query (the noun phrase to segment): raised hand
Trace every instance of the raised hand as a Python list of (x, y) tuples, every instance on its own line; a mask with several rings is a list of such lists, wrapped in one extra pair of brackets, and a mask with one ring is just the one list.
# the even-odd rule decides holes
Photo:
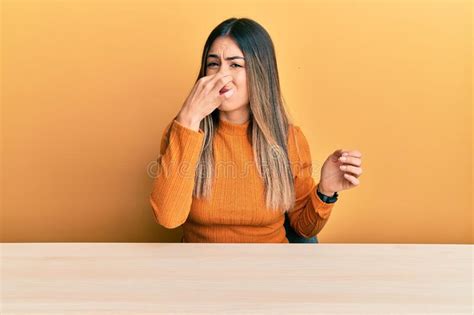
[(361, 163), (362, 165), (362, 154), (356, 150), (347, 150), (339, 149), (331, 154), (324, 163), (321, 169), (321, 174), (319, 186), (319, 191), (326, 195), (331, 196), (336, 192), (349, 189), (359, 185), (361, 180), (359, 178), (362, 173)]

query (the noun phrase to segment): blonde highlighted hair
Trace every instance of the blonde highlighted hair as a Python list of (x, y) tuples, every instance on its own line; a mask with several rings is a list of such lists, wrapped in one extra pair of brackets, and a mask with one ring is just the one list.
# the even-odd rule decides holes
[[(209, 50), (215, 39), (222, 36), (228, 36), (234, 40), (244, 54), (249, 98), (250, 114), (250, 119), (247, 136), (252, 145), (256, 165), (265, 187), (265, 198), (267, 208), (284, 213), (293, 208), (295, 200), (293, 173), (290, 162), (287, 144), (291, 122), (284, 105), (284, 100), (281, 93), (275, 52), (273, 43), (267, 31), (259, 24), (253, 20), (246, 18), (230, 18), (217, 25), (207, 38), (202, 54), (200, 70), (196, 82), (202, 77), (206, 75), (206, 61)], [(215, 110), (200, 122), (200, 129), (205, 133), (199, 161), (195, 175), (195, 183), (192, 195), (197, 198), (208, 198), (212, 192), (212, 184), (214, 173), (213, 139), (219, 124), (219, 111)], [(171, 127), (167, 129), (164, 139), (164, 146), (168, 146)]]

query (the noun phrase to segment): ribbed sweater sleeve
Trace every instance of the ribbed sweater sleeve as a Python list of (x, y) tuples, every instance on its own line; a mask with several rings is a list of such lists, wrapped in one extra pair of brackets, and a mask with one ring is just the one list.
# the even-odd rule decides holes
[(299, 159), (295, 169), (296, 171), (294, 183), (295, 191), (295, 206), (288, 214), (291, 227), (302, 236), (308, 238), (317, 235), (322, 229), (326, 223), (330, 215), (335, 203), (326, 203), (321, 200), (317, 194), (316, 190), (319, 183), (317, 185), (312, 176), (312, 162), (310, 148), (306, 138), (298, 126), (294, 126), (295, 136), (299, 150)]
[[(170, 229), (178, 227), (185, 222), (190, 212), (192, 200), (192, 194), (194, 187), (195, 172), (199, 161), (201, 148), (204, 140), (204, 133), (202, 130), (196, 131), (186, 127), (174, 119), (163, 132), (160, 149), (161, 159), (157, 167), (157, 174), (153, 180), (152, 191), (149, 199), (151, 204), (156, 222), (165, 227)], [(165, 137), (168, 128), (171, 128), (169, 139), (169, 143), (166, 147)]]

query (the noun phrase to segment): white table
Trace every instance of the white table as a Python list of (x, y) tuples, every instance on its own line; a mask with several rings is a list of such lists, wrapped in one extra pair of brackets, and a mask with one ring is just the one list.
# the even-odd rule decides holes
[(371, 244), (274, 244), (124, 243), (1, 243), (2, 280), (1, 314), (142, 314), (165, 313), (243, 313), (358, 314), (473, 314), (472, 273), (473, 245)]

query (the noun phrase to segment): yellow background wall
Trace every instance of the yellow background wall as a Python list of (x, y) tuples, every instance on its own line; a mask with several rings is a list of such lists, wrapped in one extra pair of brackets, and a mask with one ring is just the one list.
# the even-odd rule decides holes
[(152, 181), (149, 168), (158, 156), (162, 130), (180, 109), (196, 78), (203, 46), (208, 34), (218, 23), (230, 17), (249, 17), (262, 24), (272, 36), (276, 48), (283, 93), (291, 115), (304, 132), (311, 145), (315, 180), (319, 181), (320, 167), (329, 154), (339, 148), (360, 150), (363, 154), (361, 186), (342, 192), (330, 220), (319, 235), (320, 243), (472, 243), (472, 118), (472, 1), (274, 1), (97, 1), (3, 1), (2, 7), (2, 242), (76, 241), (169, 242), (180, 240), (181, 228), (169, 231), (155, 223), (148, 200)]

